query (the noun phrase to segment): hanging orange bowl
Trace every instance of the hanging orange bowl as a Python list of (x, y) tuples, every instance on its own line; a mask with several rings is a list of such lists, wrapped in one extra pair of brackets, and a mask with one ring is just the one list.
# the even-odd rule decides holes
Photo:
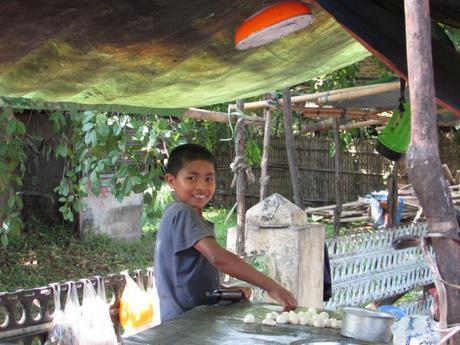
[(253, 15), (240, 25), (235, 34), (235, 48), (238, 50), (245, 50), (263, 45), (278, 39), (306, 27), (313, 19), (310, 8), (305, 4), (299, 1), (283, 1), (267, 7)]

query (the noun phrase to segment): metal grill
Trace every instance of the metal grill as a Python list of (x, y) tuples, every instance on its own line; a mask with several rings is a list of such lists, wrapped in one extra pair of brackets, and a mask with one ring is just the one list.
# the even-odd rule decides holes
[(332, 285), (332, 298), (324, 305), (328, 309), (335, 309), (344, 305), (359, 305), (405, 292), (419, 286), (430, 284), (432, 280), (431, 273), (425, 262), (420, 248), (410, 248), (396, 251), (391, 246), (391, 241), (400, 236), (410, 234), (423, 235), (426, 231), (426, 223), (422, 223), (414, 225), (397, 227), (393, 229), (382, 230), (371, 233), (361, 233), (338, 238), (327, 241), (331, 265)]

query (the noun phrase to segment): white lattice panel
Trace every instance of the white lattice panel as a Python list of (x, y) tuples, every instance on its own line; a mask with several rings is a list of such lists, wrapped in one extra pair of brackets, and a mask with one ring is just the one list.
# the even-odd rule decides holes
[(371, 301), (399, 294), (419, 286), (428, 284), (432, 282), (431, 274), (425, 262), (420, 248), (410, 248), (396, 251), (391, 246), (391, 242), (396, 238), (403, 235), (412, 234), (422, 235), (426, 230), (426, 223), (410, 226), (406, 226), (369, 233), (360, 233), (327, 241), (331, 264), (332, 286), (332, 297), (324, 306), (329, 309), (335, 309), (340, 306), (347, 305), (361, 305)]

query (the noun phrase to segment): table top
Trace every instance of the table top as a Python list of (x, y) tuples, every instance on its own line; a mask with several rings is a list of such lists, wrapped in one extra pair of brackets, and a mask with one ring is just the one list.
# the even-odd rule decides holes
[[(281, 312), (281, 306), (269, 304), (256, 304), (248, 302), (238, 302), (228, 305), (200, 306), (184, 314), (178, 318), (138, 333), (124, 339), (123, 344), (128, 345), (150, 344), (154, 345), (167, 344), (210, 345), (225, 345), (229, 344), (248, 345), (279, 345), (283, 344), (296, 345), (312, 344), (319, 345), (348, 345), (377, 344), (346, 338), (340, 335), (339, 330), (335, 329), (286, 324), (273, 326), (267, 326), (260, 324), (267, 313), (273, 311)], [(256, 324), (244, 324), (243, 319), (247, 313), (252, 313), (256, 318)]]

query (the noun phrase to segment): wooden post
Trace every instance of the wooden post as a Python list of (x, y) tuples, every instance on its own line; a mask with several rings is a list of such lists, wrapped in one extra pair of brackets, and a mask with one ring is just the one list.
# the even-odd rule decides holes
[[(0, 126), (2, 126), (2, 130), (0, 130), (0, 142), (3, 141), (7, 142), (11, 140), (11, 137), (7, 135), (5, 129), (8, 121), (15, 119), (13, 109), (0, 106), (0, 114), (5, 113), (6, 117), (3, 122), (0, 119)], [(0, 205), (6, 205), (8, 200), (13, 193), (15, 188), (11, 181), (6, 180), (7, 184), (0, 183)], [(0, 208), (0, 228), (4, 221), (7, 215), (3, 213)], [(9, 163), (8, 161), (4, 161), (5, 164)], [(0, 236), (3, 231), (0, 230)], [(0, 245), (1, 247), (1, 242)]]
[[(245, 215), (246, 211), (245, 202), (245, 172), (241, 169), (237, 169), (236, 174), (236, 190), (237, 212), (237, 223), (236, 250), (238, 255), (243, 255), (245, 248)], [(245, 144), (244, 121), (244, 116), (237, 121), (235, 132), (235, 150), (236, 162), (238, 157), (239, 157), (242, 162), (245, 162), (245, 149), (244, 151)], [(237, 109), (243, 112), (244, 106), (243, 100), (237, 100)]]
[(261, 164), (260, 190), (260, 202), (268, 196), (268, 182), (269, 184), (268, 166), (269, 152), (271, 132), (272, 128), (272, 110), (269, 108), (264, 110), (265, 125), (264, 130), (263, 146), (263, 150)]
[(290, 92), (289, 88), (283, 89), (283, 98), (285, 101), (283, 105), (284, 113), (284, 124), (286, 147), (290, 174), (294, 200), (295, 204), (302, 209), (304, 209), (302, 194), (300, 190), (300, 186), (297, 167), (295, 159), (295, 151), (293, 135), (292, 128), (292, 118), (290, 96)]
[(398, 161), (395, 161), (391, 173), (388, 177), (387, 184), (388, 191), (387, 206), (388, 215), (387, 228), (390, 228), (396, 226), (396, 219), (398, 203), (397, 171), (398, 171), (399, 163)]
[[(410, 91), (411, 117), (411, 142), (406, 157), (409, 176), (415, 191), (426, 216), (429, 232), (454, 236), (458, 236), (458, 227), (449, 187), (442, 174), (438, 143), (438, 135), (436, 123), (436, 110), (431, 45), (431, 34), (429, 0), (405, 0), (406, 43), (408, 72)], [(454, 284), (460, 284), (460, 246), (455, 240), (444, 238), (433, 238), (432, 241), (440, 273), (443, 279)], [(440, 295), (441, 306), (440, 327), (445, 328), (447, 324), (460, 323), (460, 290), (446, 286), (447, 297), (445, 301)], [(456, 334), (453, 344), (460, 344), (460, 334)], [(441, 292), (443, 283), (435, 281), (439, 293)]]
[(339, 120), (334, 118), (333, 127), (334, 132), (335, 152), (334, 158), (335, 166), (335, 185), (336, 201), (336, 205), (334, 209), (334, 237), (338, 237), (340, 234), (340, 222), (342, 210), (342, 182), (340, 170), (341, 165), (340, 152), (340, 135)]

